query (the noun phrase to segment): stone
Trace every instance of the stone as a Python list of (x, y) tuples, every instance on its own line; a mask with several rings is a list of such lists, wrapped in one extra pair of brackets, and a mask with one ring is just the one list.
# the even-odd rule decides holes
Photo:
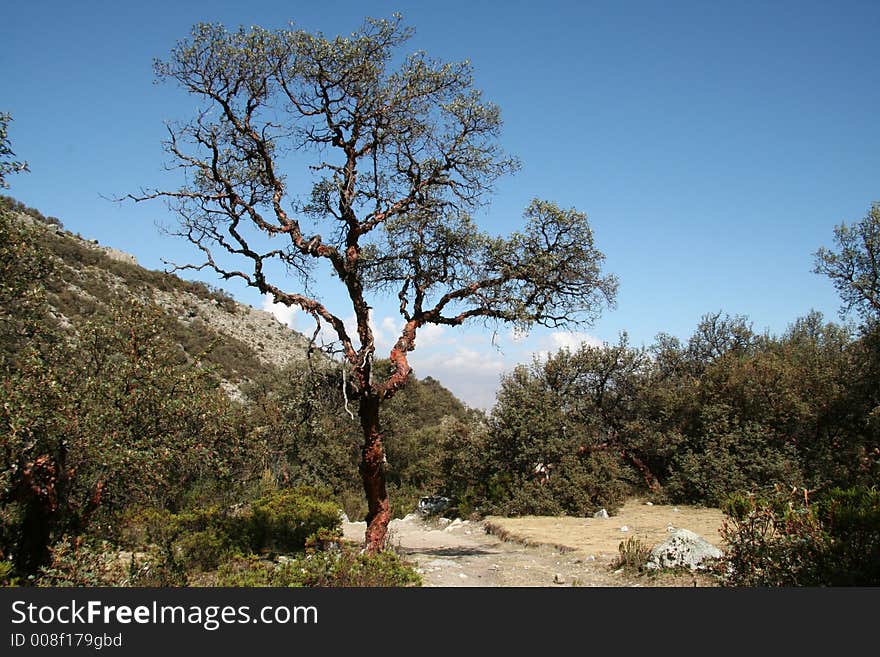
[(565, 584), (565, 580), (564, 576), (560, 573), (557, 572), (554, 577), (554, 583), (559, 584)]
[(603, 508), (593, 514), (593, 518), (608, 518), (609, 516), (607, 510)]
[(649, 501), (644, 504), (647, 506), (653, 506), (653, 503)]
[(654, 547), (646, 565), (650, 569), (684, 567), (694, 570), (700, 570), (706, 567), (705, 562), (710, 559), (716, 559), (723, 556), (722, 551), (697, 534), (687, 529), (678, 529), (668, 537), (665, 541)]
[(629, 527), (626, 525), (620, 527), (620, 531), (623, 532), (627, 532), (629, 531)]

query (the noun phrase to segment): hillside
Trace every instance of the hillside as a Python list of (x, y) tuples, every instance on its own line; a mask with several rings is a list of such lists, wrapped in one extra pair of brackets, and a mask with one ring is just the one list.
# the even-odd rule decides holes
[(66, 231), (58, 218), (43, 216), (38, 210), (27, 208), (10, 197), (0, 197), (2, 206), (15, 212), (20, 219), (43, 229), (42, 245), (58, 259), (57, 269), (46, 285), (52, 316), (62, 328), (74, 329), (90, 317), (107, 311), (110, 303), (130, 295), (156, 303), (174, 320), (175, 340), (189, 358), (199, 357), (220, 368), (221, 377), (237, 386), (273, 369), (279, 369), (306, 358), (309, 344), (305, 336), (281, 324), (271, 313), (237, 302), (225, 292), (198, 282), (186, 281), (175, 275), (139, 266), (134, 256)]

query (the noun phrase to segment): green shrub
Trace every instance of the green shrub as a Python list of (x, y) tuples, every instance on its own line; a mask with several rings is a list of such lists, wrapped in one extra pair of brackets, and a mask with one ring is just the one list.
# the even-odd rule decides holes
[(421, 585), (421, 579), (411, 566), (403, 561), (393, 551), (385, 551), (375, 555), (360, 554), (353, 548), (341, 548), (331, 550), (311, 551), (280, 563), (271, 562), (252, 555), (247, 557), (232, 559), (218, 569), (215, 585), (227, 587), (397, 587)]
[(845, 490), (833, 489), (818, 497), (810, 505), (804, 497), (779, 494), (766, 500), (738, 495), (726, 501), (724, 510), (727, 516), (720, 531), (728, 547), (725, 559), (728, 567), (725, 582), (734, 586), (861, 586), (880, 584), (880, 493), (875, 489), (856, 487)]
[(317, 499), (311, 495), (315, 491), (307, 489), (284, 489), (272, 492), (257, 500), (252, 504), (251, 531), (251, 546), (254, 551), (269, 550), (277, 552), (290, 552), (303, 549), (308, 538), (323, 528), (338, 529), (341, 523), (337, 504), (329, 501)]

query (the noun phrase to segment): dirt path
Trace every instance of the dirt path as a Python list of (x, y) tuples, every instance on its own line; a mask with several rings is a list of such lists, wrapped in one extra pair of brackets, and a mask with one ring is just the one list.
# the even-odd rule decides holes
[[(620, 542), (633, 535), (653, 545), (663, 539), (669, 526), (682, 527), (695, 531), (714, 543), (720, 544), (717, 528), (720, 524), (721, 514), (718, 510), (648, 506), (634, 499), (611, 518), (489, 518), (480, 522), (437, 520), (424, 521), (414, 514), (392, 522), (389, 528), (391, 543), (416, 563), (425, 586), (463, 587), (644, 586), (690, 586), (711, 584), (707, 578), (686, 575), (630, 576), (611, 568)], [(364, 523), (344, 523), (345, 537), (355, 541), (363, 541)]]

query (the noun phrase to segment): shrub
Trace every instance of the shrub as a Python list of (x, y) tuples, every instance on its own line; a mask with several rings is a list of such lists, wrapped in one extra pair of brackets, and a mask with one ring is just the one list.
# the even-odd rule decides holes
[(411, 566), (403, 561), (394, 552), (386, 551), (374, 555), (360, 554), (354, 549), (348, 547), (333, 550), (311, 551), (280, 563), (271, 562), (254, 556), (230, 560), (219, 568), (215, 582), (217, 586), (232, 587), (397, 587), (421, 585), (421, 579)]
[(880, 584), (880, 493), (875, 489), (858, 487), (845, 490), (835, 488), (817, 498), (811, 506), (803, 497), (778, 494), (770, 499), (759, 499), (740, 495), (730, 498), (724, 506), (727, 516), (721, 529), (722, 537), (728, 545), (726, 584), (736, 586), (859, 586)]
[(251, 531), (251, 546), (255, 551), (268, 550), (279, 552), (290, 552), (303, 549), (309, 537), (323, 528), (338, 529), (341, 523), (336, 503), (314, 497), (315, 489), (282, 489), (268, 494), (254, 502), (252, 506)]

